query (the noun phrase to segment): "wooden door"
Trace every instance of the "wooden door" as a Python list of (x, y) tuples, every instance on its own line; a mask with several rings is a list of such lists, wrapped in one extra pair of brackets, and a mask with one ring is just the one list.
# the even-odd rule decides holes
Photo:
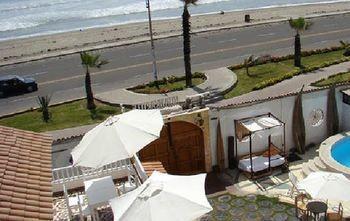
[(173, 122), (165, 125), (161, 133), (161, 137), (144, 148), (140, 152), (140, 160), (144, 162), (149, 161), (161, 161), (169, 174), (196, 174), (205, 171), (204, 143), (202, 130), (197, 126), (190, 123), (179, 121), (181, 122)]

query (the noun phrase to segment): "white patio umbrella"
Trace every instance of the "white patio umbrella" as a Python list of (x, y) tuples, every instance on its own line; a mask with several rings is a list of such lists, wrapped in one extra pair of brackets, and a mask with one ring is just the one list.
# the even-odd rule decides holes
[(131, 111), (118, 115), (112, 116), (85, 134), (80, 143), (73, 149), (71, 153), (73, 160), (73, 165), (92, 168), (99, 168), (105, 165), (121, 160), (134, 157), (133, 156), (141, 149), (151, 142), (159, 138), (163, 125), (163, 119), (159, 110), (131, 110)]
[(205, 186), (204, 188), (206, 174), (187, 176), (170, 175), (154, 171), (150, 178), (146, 180), (146, 182), (136, 189), (122, 196), (110, 200), (110, 204), (112, 208), (114, 217), (114, 221), (134, 220), (151, 221), (179, 221), (177, 220), (188, 221), (198, 218), (206, 213), (210, 212), (212, 208), (207, 199), (205, 193)]
[(305, 190), (306, 192), (310, 194), (312, 198), (319, 199), (324, 199), (342, 201), (350, 201), (350, 180), (346, 178), (343, 174), (337, 173), (333, 173), (320, 171), (318, 172), (313, 172), (309, 174), (306, 178), (302, 180), (297, 184), (297, 188)]

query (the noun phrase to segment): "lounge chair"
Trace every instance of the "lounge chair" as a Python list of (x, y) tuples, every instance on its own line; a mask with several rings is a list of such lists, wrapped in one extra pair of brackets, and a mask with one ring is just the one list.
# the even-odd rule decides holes
[(327, 213), (327, 220), (330, 221), (342, 221), (343, 217), (343, 207), (341, 203), (340, 202), (336, 212), (333, 212)]
[(85, 220), (85, 217), (92, 215), (88, 206), (85, 202), (85, 196), (77, 194), (74, 196), (69, 196), (68, 193), (67, 189), (65, 184), (63, 184), (63, 191), (66, 205), (67, 209), (68, 215), (69, 220), (73, 220), (73, 216), (74, 216), (78, 215), (80, 220), (83, 221)]
[(108, 205), (108, 201), (113, 198), (117, 197), (117, 194), (112, 177), (111, 176), (108, 176), (104, 177), (90, 180), (84, 181), (85, 191), (86, 194), (88, 199), (88, 205), (92, 214), (93, 220), (99, 220), (98, 214), (96, 209), (100, 207)]
[(298, 180), (298, 179), (295, 175), (294, 173), (290, 172), (289, 173), (289, 179), (292, 185), (289, 192), (290, 197), (294, 198), (293, 197), (293, 195), (296, 191), (297, 194), (303, 193), (306, 194), (306, 192), (304, 190), (300, 189), (297, 188)]
[(306, 205), (310, 199), (307, 194), (301, 193), (300, 193), (296, 196), (295, 197), (295, 213), (296, 217), (300, 219), (301, 220), (307, 220), (308, 216), (308, 213)]

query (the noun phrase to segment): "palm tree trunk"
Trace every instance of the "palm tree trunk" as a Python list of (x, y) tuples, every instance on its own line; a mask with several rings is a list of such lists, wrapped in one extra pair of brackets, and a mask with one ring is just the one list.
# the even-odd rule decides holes
[(191, 64), (191, 60), (190, 55), (191, 51), (190, 42), (190, 23), (189, 18), (190, 20), (190, 15), (188, 11), (188, 7), (187, 4), (185, 4), (184, 9), (182, 16), (183, 36), (183, 43), (184, 61), (185, 67), (186, 85), (187, 87), (191, 87), (192, 85), (192, 81)]
[(85, 86), (87, 102), (87, 109), (92, 110), (93, 110), (97, 107), (96, 106), (94, 102), (93, 91), (92, 93), (91, 79), (88, 66), (87, 68), (86, 66)]
[(301, 48), (300, 35), (297, 31), (297, 34), (295, 36), (295, 48), (294, 61), (294, 65), (297, 67), (301, 67)]

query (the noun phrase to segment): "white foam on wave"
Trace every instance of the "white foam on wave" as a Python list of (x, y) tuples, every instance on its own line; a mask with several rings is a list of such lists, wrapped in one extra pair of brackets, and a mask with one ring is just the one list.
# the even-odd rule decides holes
[[(103, 18), (113, 16), (119, 16), (142, 13), (146, 12), (146, 9), (144, 0), (130, 0), (119, 2), (123, 6), (113, 7), (109, 7), (116, 5), (112, 0), (27, 0), (26, 2), (30, 2), (32, 7), (41, 5), (50, 4), (59, 4), (71, 6), (71, 2), (75, 2), (74, 7), (72, 7), (68, 10), (56, 9), (54, 5), (52, 10), (43, 10), (43, 12), (37, 13), (32, 12), (30, 13), (16, 13), (16, 16), (3, 16), (2, 18), (0, 12), (0, 32), (6, 32), (11, 31), (16, 34), (16, 30), (28, 29), (47, 24), (53, 24), (58, 21), (63, 22), (67, 20), (74, 21), (81, 21), (81, 28), (88, 28), (92, 27), (83, 21), (85, 20)], [(153, 12), (157, 11), (172, 10), (183, 7), (183, 3), (179, 0), (151, 0), (151, 6)], [(347, 2), (350, 0), (330, 0), (322, 2), (292, 4), (271, 5), (259, 8), (268, 8), (315, 4), (342, 2)], [(135, 23), (141, 18), (138, 14), (134, 19), (118, 21), (112, 24), (101, 24), (95, 27), (99, 27), (115, 25), (125, 23)], [(59, 30), (47, 29), (41, 32), (26, 32), (31, 35), (41, 35), (52, 31), (55, 32), (66, 32), (73, 29), (68, 27), (63, 30)], [(233, 0), (198, 0), (199, 5), (224, 2)], [(167, 14), (165, 12), (161, 18), (159, 15), (153, 18), (154, 20), (169, 19), (169, 17), (163, 17)], [(195, 13), (191, 13), (194, 15), (218, 13), (216, 12), (199, 12)], [(243, 8), (232, 11), (243, 11), (257, 8)], [(96, 7), (90, 3), (96, 3), (97, 1)], [(107, 4), (101, 5), (102, 1)], [(4, 4), (0, 3), (0, 7)], [(76, 7), (80, 5), (82, 7)], [(59, 8), (62, 6), (56, 6)], [(13, 36), (15, 39), (17, 36)]]
[[(132, 3), (112, 8), (100, 8), (96, 9), (84, 8), (81, 9), (77, 8), (71, 10), (67, 10), (45, 11), (41, 13), (31, 13), (22, 15), (18, 15), (13, 17), (0, 19), (0, 24), (5, 24), (0, 26), (0, 32), (17, 30), (18, 29), (31, 28), (61, 20), (76, 19), (86, 19), (101, 18), (111, 16), (126, 15), (146, 12), (145, 1), (139, 1)], [(152, 11), (157, 11), (169, 9), (174, 9), (178, 8), (183, 7), (183, 3), (178, 0), (152, 0)], [(216, 2), (229, 1), (231, 0), (201, 0), (199, 4), (208, 4)], [(70, 0), (56, 0), (50, 4), (66, 3)], [(43, 0), (38, 2), (36, 2), (37, 6), (44, 4)]]
[(11, 31), (19, 29), (29, 28), (33, 27), (38, 26), (41, 24), (37, 22), (32, 22), (24, 21), (16, 22), (15, 26), (12, 21), (0, 21), (1, 25), (0, 27), (0, 31), (4, 32), (5, 31)]
[[(130, 4), (112, 8), (101, 9), (91, 10), (90, 13), (84, 15), (85, 18), (94, 18), (111, 16), (120, 15), (134, 14), (139, 13), (146, 12), (147, 10), (145, 6), (145, 2), (141, 0), (141, 2), (130, 3)], [(183, 3), (179, 0), (152, 0), (151, 3), (151, 8), (153, 12), (158, 11), (170, 9), (174, 9), (183, 7)], [(209, 4), (218, 2), (231, 1), (229, 0), (201, 0), (197, 3), (200, 5), (205, 4)]]
[(0, 12), (5, 12), (21, 10), (29, 9), (33, 9), (37, 8), (53, 6), (60, 5), (62, 5), (77, 2), (84, 1), (82, 0), (37, 0), (35, 1), (29, 1), (19, 2), (13, 1), (2, 3), (0, 3)]

